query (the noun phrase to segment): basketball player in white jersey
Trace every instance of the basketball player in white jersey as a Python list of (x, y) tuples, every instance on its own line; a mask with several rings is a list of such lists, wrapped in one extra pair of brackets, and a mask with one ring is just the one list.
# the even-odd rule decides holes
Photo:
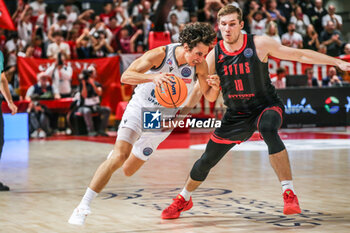
[[(86, 217), (90, 212), (90, 203), (102, 190), (108, 182), (115, 171), (123, 166), (123, 171), (126, 176), (131, 176), (145, 163), (158, 146), (172, 131), (156, 133), (142, 131), (142, 121), (141, 116), (143, 108), (160, 108), (160, 105), (155, 97), (154, 92), (156, 85), (160, 86), (164, 82), (170, 82), (172, 74), (179, 77), (185, 81), (188, 91), (188, 97), (180, 114), (184, 115), (188, 113), (190, 109), (194, 107), (201, 97), (201, 92), (207, 97), (217, 92), (218, 86), (208, 88), (204, 90), (200, 90), (200, 85), (196, 81), (197, 77), (201, 82), (207, 80), (208, 72), (208, 68), (205, 57), (209, 50), (209, 48), (216, 36), (215, 32), (209, 24), (199, 23), (194, 23), (186, 26), (180, 35), (179, 44), (172, 44), (156, 48), (147, 52), (138, 59), (134, 61), (124, 73), (121, 78), (121, 82), (133, 85), (137, 85), (135, 92), (126, 109), (119, 128), (118, 134), (114, 148), (110, 153), (107, 158), (98, 168), (78, 207), (74, 210), (68, 222), (77, 225), (83, 225)], [(174, 116), (179, 109), (169, 109), (161, 108), (162, 115)], [(210, 77), (207, 81), (210, 87), (211, 82)]]

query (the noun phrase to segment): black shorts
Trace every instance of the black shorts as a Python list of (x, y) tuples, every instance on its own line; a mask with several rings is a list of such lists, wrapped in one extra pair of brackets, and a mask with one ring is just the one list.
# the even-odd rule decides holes
[(268, 110), (273, 110), (277, 112), (281, 117), (281, 126), (283, 121), (284, 107), (282, 103), (277, 103), (265, 107), (251, 112), (241, 112), (233, 111), (229, 109), (225, 113), (221, 122), (221, 127), (216, 129), (211, 136), (211, 140), (217, 143), (222, 144), (233, 144), (231, 143), (239, 144), (243, 142), (248, 140), (258, 128), (259, 122), (260, 124), (260, 119), (264, 112)]

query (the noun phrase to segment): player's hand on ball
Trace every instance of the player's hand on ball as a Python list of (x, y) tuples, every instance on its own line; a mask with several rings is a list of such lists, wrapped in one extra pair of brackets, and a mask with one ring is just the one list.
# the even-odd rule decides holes
[(165, 82), (169, 83), (170, 85), (172, 84), (171, 81), (173, 81), (173, 76), (172, 74), (164, 73), (159, 73), (161, 74), (157, 74), (153, 80), (153, 81), (156, 85), (157, 86), (161, 87), (162, 83)]
[(207, 81), (208, 85), (214, 89), (215, 90), (220, 90), (220, 79), (218, 75), (208, 75), (208, 77)]

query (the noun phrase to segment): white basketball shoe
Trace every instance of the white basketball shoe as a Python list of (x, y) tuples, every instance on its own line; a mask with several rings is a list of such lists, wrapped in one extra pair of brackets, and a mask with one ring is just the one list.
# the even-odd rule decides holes
[(88, 214), (89, 215), (91, 213), (90, 208), (88, 206), (84, 207), (83, 208), (78, 206), (79, 207), (75, 208), (71, 216), (68, 221), (68, 223), (75, 225), (84, 225), (85, 220)]

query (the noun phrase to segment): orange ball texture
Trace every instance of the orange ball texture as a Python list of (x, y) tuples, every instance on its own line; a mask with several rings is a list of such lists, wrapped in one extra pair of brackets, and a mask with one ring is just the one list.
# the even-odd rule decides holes
[(188, 90), (187, 89), (186, 83), (180, 78), (176, 76), (172, 76), (172, 82), (171, 80), (172, 85), (164, 81), (161, 86), (162, 87), (156, 86), (155, 91), (155, 95), (158, 102), (163, 106), (167, 108), (176, 108), (182, 105), (185, 101), (187, 97)]

